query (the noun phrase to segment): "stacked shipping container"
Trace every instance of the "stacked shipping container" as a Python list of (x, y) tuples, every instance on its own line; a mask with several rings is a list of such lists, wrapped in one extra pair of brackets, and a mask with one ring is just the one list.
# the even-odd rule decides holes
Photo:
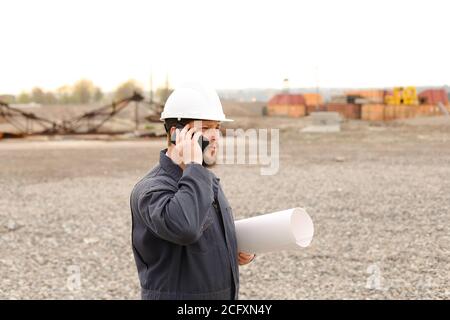
[(361, 119), (371, 121), (387, 121), (391, 120), (400, 119), (412, 118), (420, 116), (429, 116), (442, 114), (439, 108), (435, 106), (431, 105), (420, 105), (416, 106), (398, 105), (369, 104), (362, 105)]
[(325, 106), (326, 111), (333, 112), (337, 112), (343, 116), (343, 118), (348, 119), (361, 119), (361, 105), (355, 104), (346, 104), (330, 103)]
[(323, 104), (323, 99), (321, 95), (317, 93), (304, 93), (303, 96), (305, 100), (305, 104), (307, 107), (310, 106), (318, 106)]
[(357, 90), (345, 92), (352, 97), (363, 97), (362, 101), (354, 103), (341, 103), (335, 102), (323, 104), (322, 97), (318, 94), (311, 93), (307, 94), (293, 94), (285, 93), (276, 95), (269, 101), (267, 109), (267, 114), (277, 116), (302, 117), (313, 112), (337, 112), (342, 115), (345, 119), (360, 119), (374, 121), (384, 121), (424, 116), (438, 115), (443, 113), (437, 105), (439, 102), (447, 106), (447, 108), (450, 112), (450, 105), (446, 90), (442, 89), (432, 89), (423, 91), (419, 94), (419, 98), (422, 104), (418, 105), (386, 105), (383, 100), (389, 92), (386, 90)]
[(285, 93), (276, 95), (268, 102), (267, 111), (268, 116), (282, 116), (297, 117), (301, 117), (306, 115), (306, 103), (304, 97), (300, 94), (291, 94)]
[(449, 104), (447, 92), (443, 89), (428, 89), (430, 90), (425, 90), (420, 93), (419, 98), (423, 104), (431, 104), (435, 105), (439, 103), (439, 102), (445, 105)]

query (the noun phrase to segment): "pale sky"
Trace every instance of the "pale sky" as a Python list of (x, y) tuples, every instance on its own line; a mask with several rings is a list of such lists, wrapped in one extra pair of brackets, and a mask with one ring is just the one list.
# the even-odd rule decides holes
[(226, 1), (72, 0), (0, 0), (0, 93), (19, 93), (36, 85), (50, 90), (86, 77), (107, 91), (130, 78), (137, 79), (148, 91), (150, 74), (153, 73), (155, 86), (163, 82), (167, 73), (173, 86), (185, 81), (200, 80), (218, 89), (281, 87), (283, 78), (289, 78), (291, 87), (380, 87), (415, 85), (450, 85), (450, 13), (448, 1), (427, 0), (423, 1), (362, 1), (328, 1), (322, 0), (298, 1)]

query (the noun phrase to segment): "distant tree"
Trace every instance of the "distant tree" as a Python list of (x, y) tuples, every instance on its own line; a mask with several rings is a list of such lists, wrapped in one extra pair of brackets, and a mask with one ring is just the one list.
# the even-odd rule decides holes
[(5, 95), (0, 95), (0, 101), (10, 104), (15, 103), (16, 99), (17, 98), (13, 95), (7, 94), (3, 94)]
[(37, 87), (36, 87), (32, 89), (31, 96), (31, 100), (36, 103), (44, 104), (45, 102), (45, 93), (41, 88)]
[(92, 81), (85, 79), (81, 79), (74, 84), (72, 92), (72, 102), (77, 103), (85, 104), (91, 102), (92, 99), (95, 93), (96, 88), (92, 82)]
[(137, 84), (135, 80), (130, 79), (126, 82), (122, 83), (115, 91), (114, 96), (115, 100), (120, 100), (132, 96), (134, 92), (138, 92), (138, 93), (142, 94), (143, 91), (141, 87)]
[(74, 103), (81, 104), (100, 101), (103, 97), (103, 93), (100, 88), (95, 86), (90, 80), (85, 79), (81, 79), (72, 86), (66, 85), (60, 87), (54, 91), (45, 91), (38, 87), (32, 89), (31, 93), (22, 92), (16, 99), (18, 103), (25, 103), (34, 102), (44, 104), (70, 104)]
[(72, 89), (70, 86), (66, 85), (59, 87), (56, 91), (57, 99), (60, 104), (68, 104), (72, 102)]
[(158, 100), (161, 104), (165, 104), (165, 103), (170, 95), (173, 91), (174, 90), (170, 88), (166, 86), (167, 87), (161, 87), (157, 89), (155, 95)]
[(29, 94), (26, 92), (22, 92), (16, 97), (16, 101), (21, 104), (27, 104), (31, 102), (31, 99), (30, 94)]
[(54, 94), (52, 92), (48, 91), (49, 92), (45, 92), (44, 97), (44, 103), (47, 104), (56, 104), (58, 101)]
[(93, 97), (93, 101), (97, 102), (101, 100), (102, 99), (104, 95), (102, 91), (99, 87), (96, 87), (94, 93)]

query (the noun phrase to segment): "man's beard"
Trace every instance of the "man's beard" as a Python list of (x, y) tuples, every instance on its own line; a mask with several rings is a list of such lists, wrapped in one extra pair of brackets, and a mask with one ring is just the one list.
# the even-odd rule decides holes
[[(216, 145), (214, 146), (216, 150), (212, 151), (211, 148), (214, 147), (209, 145), (204, 151), (203, 154), (203, 160), (202, 165), (205, 167), (212, 167), (216, 165), (217, 160), (217, 156), (218, 146)], [(210, 153), (213, 152), (213, 154)]]

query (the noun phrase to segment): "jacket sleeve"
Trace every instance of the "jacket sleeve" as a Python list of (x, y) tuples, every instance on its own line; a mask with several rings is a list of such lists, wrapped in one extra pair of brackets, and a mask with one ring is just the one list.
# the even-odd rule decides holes
[(212, 178), (207, 169), (200, 164), (192, 163), (186, 166), (178, 183), (178, 191), (174, 192), (157, 186), (146, 191), (139, 195), (138, 202), (138, 210), (141, 217), (146, 226), (152, 230), (154, 234), (163, 239), (181, 245), (187, 245), (196, 242), (201, 236), (204, 223), (205, 224), (208, 212), (214, 199), (212, 187)]

